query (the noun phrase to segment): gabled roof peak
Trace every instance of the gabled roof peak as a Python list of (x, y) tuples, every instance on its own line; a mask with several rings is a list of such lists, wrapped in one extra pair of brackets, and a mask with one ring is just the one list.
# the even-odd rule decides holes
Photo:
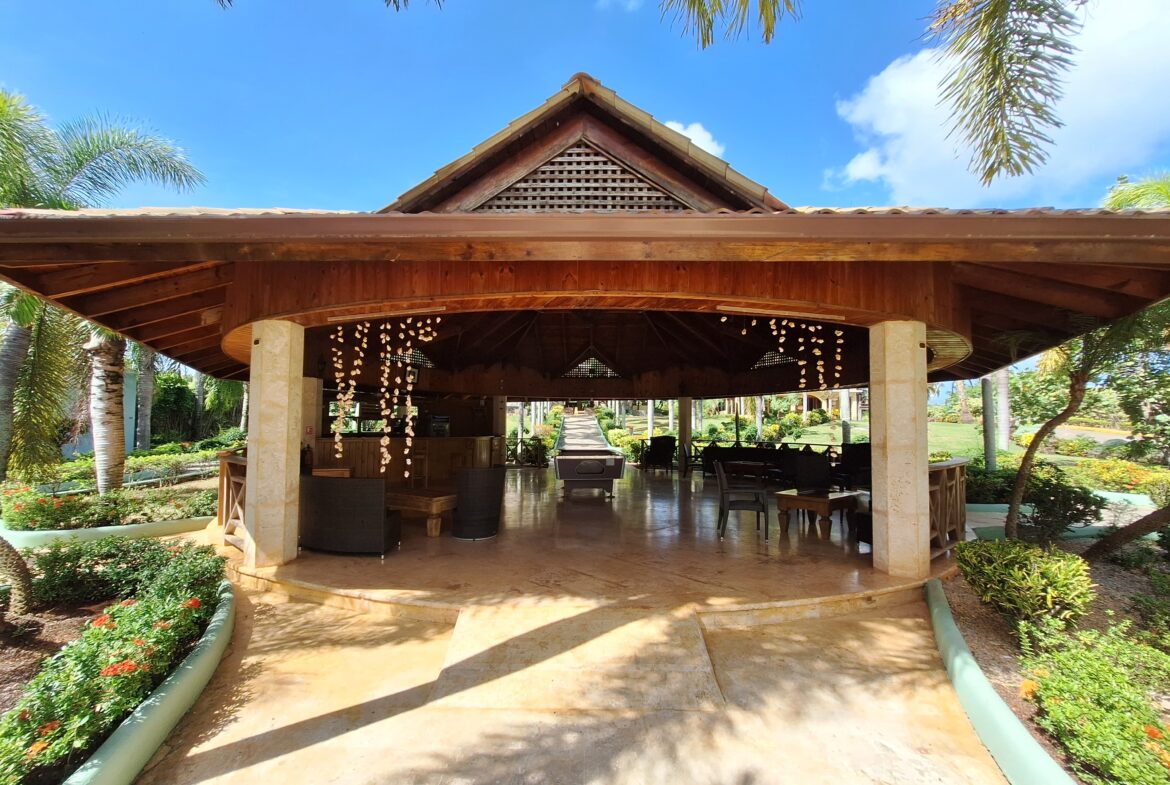
[(627, 102), (587, 72), (577, 72), (545, 103), (509, 123), (506, 127), (407, 192), (380, 212), (465, 212), (474, 209), (564, 151), (568, 145), (584, 139), (698, 212), (749, 210), (776, 211), (788, 207), (760, 185), (731, 168), (725, 161), (699, 148), (689, 137), (664, 125), (647, 112)]

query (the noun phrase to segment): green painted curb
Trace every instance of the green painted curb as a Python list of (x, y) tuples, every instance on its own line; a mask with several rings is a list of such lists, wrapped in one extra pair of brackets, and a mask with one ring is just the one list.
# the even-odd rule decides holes
[(1073, 781), (1036, 741), (1028, 730), (996, 692), (973, 657), (955, 622), (940, 581), (933, 578), (925, 584), (926, 598), (938, 648), (960, 702), (982, 742), (1012, 785), (1074, 785)]
[(235, 601), (232, 586), (226, 579), (220, 584), (218, 605), (203, 635), (192, 651), (147, 699), (125, 719), (87, 761), (80, 766), (62, 785), (130, 785), (202, 692), (214, 673), (231, 639), (235, 614)]
[(206, 516), (169, 521), (149, 522), (139, 524), (58, 530), (11, 530), (4, 527), (0, 521), (0, 534), (17, 549), (44, 547), (57, 540), (72, 538), (82, 541), (91, 541), (110, 536), (120, 536), (132, 539), (172, 535), (204, 529), (215, 516)]

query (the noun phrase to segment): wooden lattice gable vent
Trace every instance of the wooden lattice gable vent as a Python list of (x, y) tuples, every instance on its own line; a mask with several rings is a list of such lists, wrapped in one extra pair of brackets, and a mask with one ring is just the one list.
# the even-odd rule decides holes
[(621, 378), (619, 374), (595, 356), (590, 356), (563, 374), (561, 378), (585, 378), (589, 379), (608, 378)]
[(687, 205), (584, 140), (580, 140), (489, 199), (474, 210), (483, 212), (524, 211), (679, 211), (692, 209)]

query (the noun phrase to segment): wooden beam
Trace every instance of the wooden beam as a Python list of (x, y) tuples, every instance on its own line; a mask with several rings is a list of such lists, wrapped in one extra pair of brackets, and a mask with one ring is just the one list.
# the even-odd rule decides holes
[(225, 297), (225, 289), (216, 288), (188, 296), (139, 306), (127, 311), (96, 320), (111, 329), (120, 332), (173, 319), (180, 316), (201, 312), (217, 307), (222, 308)]
[(140, 305), (179, 298), (227, 286), (232, 281), (234, 270), (232, 265), (219, 265), (209, 268), (199, 269), (193, 272), (161, 278), (133, 285), (81, 296), (61, 299), (61, 303), (74, 310), (95, 317), (99, 317), (138, 307)]
[(218, 331), (222, 315), (223, 307), (216, 307), (194, 313), (190, 313), (143, 327), (124, 331), (127, 337), (149, 345), (154, 341), (173, 335), (208, 326), (214, 326)]
[(91, 263), (43, 273), (29, 283), (46, 297), (59, 299), (109, 288), (127, 286), (155, 279), (217, 266), (220, 262), (203, 262), (195, 264), (187, 264), (151, 262), (118, 262), (101, 264)]
[(221, 337), (217, 328), (205, 328), (200, 332), (177, 335), (158, 343), (154, 347), (158, 351), (165, 353), (176, 351), (190, 351), (205, 348), (220, 347)]
[(1162, 298), (1170, 286), (1170, 271), (1164, 268), (1158, 270), (1120, 265), (1089, 265), (1034, 263), (1030, 264), (985, 264), (981, 266), (1029, 275), (1044, 280), (1054, 280), (1101, 290), (1109, 290), (1143, 300), (1150, 301)]
[(1104, 319), (1114, 319), (1134, 312), (1144, 305), (1142, 300), (1125, 294), (1052, 279), (1040, 279), (1030, 274), (1012, 271), (1002, 267), (996, 268), (971, 264), (955, 264), (953, 271), (953, 280), (960, 285), (1002, 295), (1013, 296)]

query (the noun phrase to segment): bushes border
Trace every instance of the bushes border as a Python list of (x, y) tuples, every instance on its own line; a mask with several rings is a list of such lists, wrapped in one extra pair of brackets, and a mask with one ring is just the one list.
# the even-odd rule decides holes
[(216, 670), (231, 640), (235, 615), (235, 598), (231, 583), (225, 579), (219, 586), (219, 601), (206, 629), (194, 648), (153, 692), (127, 717), (89, 758), (65, 781), (62, 785), (131, 785), (181, 719), (200, 696)]
[(1054, 761), (997, 693), (974, 658), (955, 622), (940, 581), (936, 578), (926, 582), (924, 589), (938, 649), (961, 704), (977, 734), (1011, 785), (1075, 785), (1073, 781), (1061, 766)]

